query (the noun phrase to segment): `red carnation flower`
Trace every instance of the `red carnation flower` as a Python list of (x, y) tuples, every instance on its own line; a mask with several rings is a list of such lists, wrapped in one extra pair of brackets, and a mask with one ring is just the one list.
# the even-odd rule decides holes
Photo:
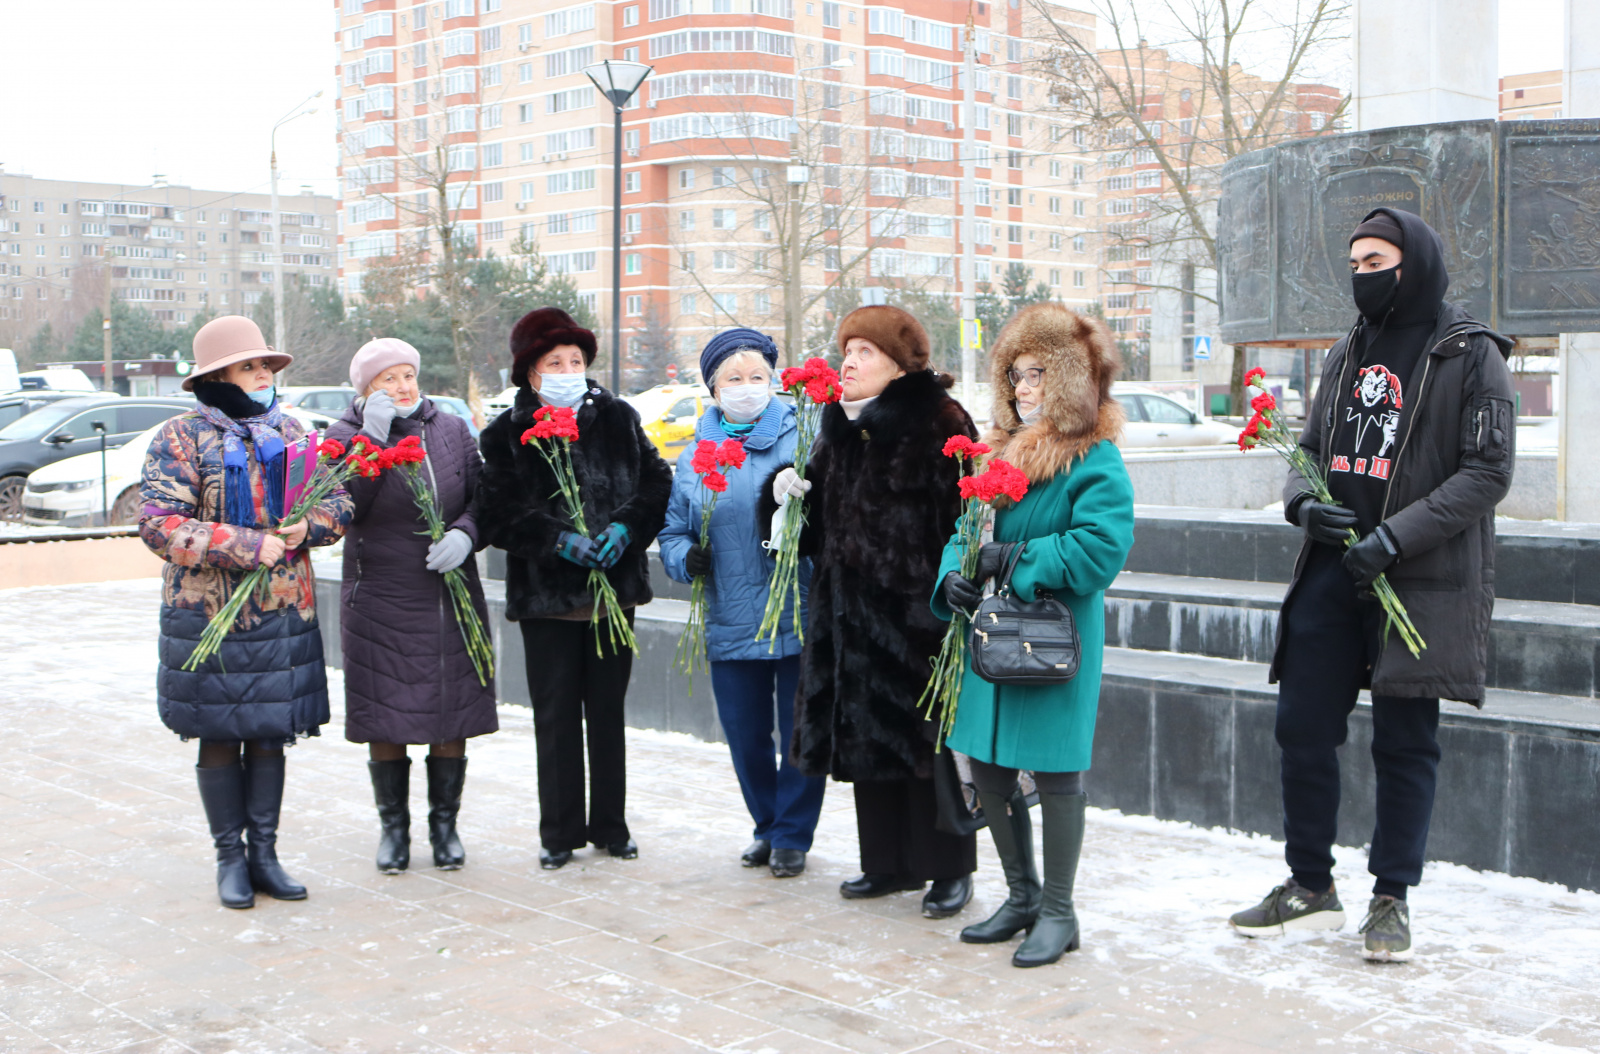
[(1256, 380), (1263, 379), (1266, 375), (1265, 369), (1261, 367), (1258, 367), (1248, 370), (1244, 377), (1243, 384), (1248, 387), (1253, 385)]
[(741, 442), (735, 439), (728, 439), (718, 446), (716, 452), (716, 464), (722, 467), (741, 468), (746, 462), (746, 452)]
[(1271, 393), (1264, 392), (1252, 399), (1251, 408), (1259, 414), (1276, 409), (1275, 397)]
[(702, 440), (697, 445), (691, 461), (691, 469), (698, 474), (703, 475), (714, 470), (717, 464), (717, 444), (711, 440)]
[(708, 490), (719, 494), (726, 491), (728, 484), (727, 477), (720, 472), (712, 470), (703, 476), (702, 483)]
[(318, 449), (319, 456), (336, 460), (344, 457), (346, 453), (346, 447), (337, 440), (327, 439), (322, 442)]
[(421, 447), (421, 438), (413, 435), (402, 438), (397, 444), (398, 448)]

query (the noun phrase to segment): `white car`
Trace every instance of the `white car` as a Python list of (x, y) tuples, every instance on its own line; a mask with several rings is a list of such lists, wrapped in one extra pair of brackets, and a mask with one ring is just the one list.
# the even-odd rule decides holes
[[(101, 454), (97, 452), (78, 455), (41, 467), (29, 475), (22, 497), (23, 522), (28, 525), (65, 527), (90, 526), (105, 524), (128, 525), (138, 523), (140, 507), (139, 493), (143, 464), (151, 442), (165, 425), (164, 421), (138, 434), (123, 445), (105, 452), (105, 485), (102, 489)], [(107, 503), (110, 507), (109, 520), (104, 514)]]
[(1238, 429), (1195, 414), (1180, 402), (1158, 392), (1116, 385), (1111, 393), (1122, 405), (1128, 417), (1121, 445), (1126, 448), (1213, 446), (1236, 441)]

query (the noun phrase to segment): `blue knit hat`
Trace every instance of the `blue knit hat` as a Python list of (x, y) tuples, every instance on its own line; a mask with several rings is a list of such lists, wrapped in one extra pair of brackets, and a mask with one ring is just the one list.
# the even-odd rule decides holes
[(741, 327), (724, 331), (714, 336), (707, 344), (701, 354), (700, 367), (702, 382), (709, 387), (716, 371), (727, 358), (742, 350), (751, 350), (760, 353), (770, 367), (775, 367), (778, 359), (778, 350), (771, 338), (754, 329)]

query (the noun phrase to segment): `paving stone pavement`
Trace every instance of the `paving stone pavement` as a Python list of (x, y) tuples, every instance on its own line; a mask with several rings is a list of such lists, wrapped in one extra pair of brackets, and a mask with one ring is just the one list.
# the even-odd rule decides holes
[(0, 592), (0, 637), (6, 644), (0, 718), (11, 731), (0, 765), (0, 1043), (4, 1051), (589, 1051), (867, 1052), (1114, 1051), (1539, 1051), (1600, 1050), (1600, 896), (1441, 864), (1413, 895), (1420, 960), (1404, 967), (1364, 964), (1354, 929), (1367, 894), (1361, 853), (1342, 850), (1339, 870), (1351, 919), (1344, 933), (1251, 943), (1226, 931), (1225, 916), (1281, 879), (1281, 847), (1270, 841), (1093, 810), (1078, 889), (1085, 947), (1056, 966), (1019, 972), (1008, 965), (1011, 948), (960, 945), (959, 928), (989, 912), (1005, 895), (994, 853), (981, 836), (977, 900), (959, 919), (923, 921), (914, 895), (844, 903), (835, 887), (857, 870), (849, 788), (831, 786), (809, 872), (785, 881), (737, 864), (750, 829), (724, 748), (662, 733), (630, 732), (630, 817), (642, 854), (633, 862), (585, 852), (559, 873), (538, 869), (533, 730), (527, 710), (503, 709), (501, 733), (474, 741), (461, 825), (470, 863), (457, 873), (429, 867), (420, 779), (414, 789), (414, 869), (403, 876), (378, 875), (371, 862), (377, 834), (362, 748), (342, 742), (335, 671), (335, 719), (325, 735), (292, 748), (280, 852), (312, 897), (238, 912), (219, 907), (193, 774), (193, 751), (158, 725), (153, 697), (156, 584), (149, 581)]

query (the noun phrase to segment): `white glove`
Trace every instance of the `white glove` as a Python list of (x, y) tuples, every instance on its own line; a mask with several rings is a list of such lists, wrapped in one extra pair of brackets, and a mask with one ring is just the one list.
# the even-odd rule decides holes
[(363, 422), (361, 431), (371, 436), (380, 443), (386, 443), (397, 409), (392, 399), (386, 391), (379, 389), (366, 398), (363, 409)]
[(786, 467), (780, 471), (774, 479), (772, 487), (774, 499), (780, 507), (785, 506), (791, 497), (804, 496), (812, 487), (811, 482), (800, 478), (794, 467)]
[(426, 562), (426, 569), (443, 574), (460, 566), (473, 551), (473, 544), (469, 534), (459, 529), (451, 529), (429, 547)]

